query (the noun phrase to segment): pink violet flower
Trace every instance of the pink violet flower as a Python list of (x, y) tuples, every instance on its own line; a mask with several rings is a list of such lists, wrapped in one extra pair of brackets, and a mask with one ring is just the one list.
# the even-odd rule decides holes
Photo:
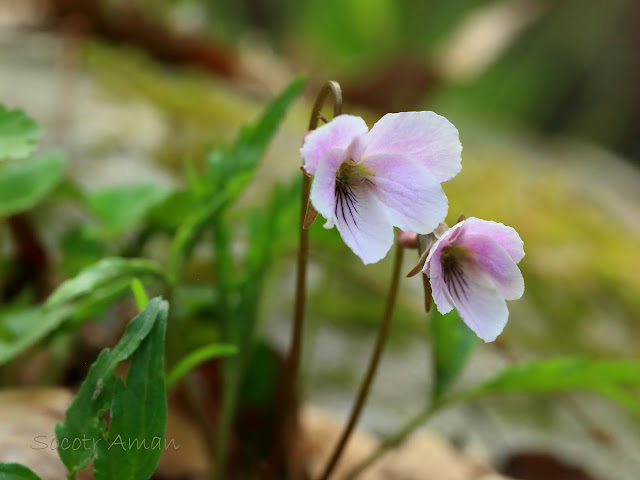
[(430, 279), (433, 297), (439, 311), (444, 314), (455, 308), (465, 323), (485, 342), (492, 342), (503, 331), (508, 319), (508, 310), (505, 300), (516, 300), (524, 294), (524, 280), (517, 265), (524, 256), (523, 243), (516, 230), (503, 224), (471, 217), (457, 224), (445, 232), (432, 247), (428, 255), (423, 271)]
[(448, 202), (440, 183), (453, 178), (461, 169), (461, 147), (457, 129), (446, 119), (432, 112), (390, 113), (381, 118), (370, 131), (362, 118), (349, 115), (341, 115), (306, 135), (301, 151), (305, 171), (314, 177), (309, 198), (316, 210), (326, 219), (325, 228), (331, 228), (335, 225), (344, 241), (365, 264), (375, 263), (385, 256), (393, 244), (393, 227), (422, 234), (431, 233), (445, 217), (448, 209)]

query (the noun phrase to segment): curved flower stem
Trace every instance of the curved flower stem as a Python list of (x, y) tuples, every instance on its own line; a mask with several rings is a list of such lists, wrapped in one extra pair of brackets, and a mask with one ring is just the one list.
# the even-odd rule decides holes
[(377, 448), (349, 472), (342, 480), (355, 480), (360, 474), (383, 456), (388, 450), (396, 447), (402, 443), (413, 431), (427, 421), (440, 407), (437, 403), (426, 408), (408, 422), (399, 430), (395, 433), (381, 442)]
[(398, 291), (404, 248), (396, 243), (394, 261), (391, 284), (388, 292), (384, 314), (378, 333), (375, 345), (364, 380), (360, 387), (356, 400), (349, 419), (335, 448), (331, 457), (319, 479), (324, 480), (328, 479), (340, 458), (357, 423), (362, 410), (365, 404), (376, 373), (377, 369), (386, 341)]
[[(290, 347), (284, 362), (284, 374), (282, 394), (281, 413), (276, 432), (277, 437), (274, 441), (272, 452), (272, 459), (269, 474), (277, 476), (273, 469), (278, 467), (273, 463), (279, 463), (282, 454), (286, 443), (286, 438), (290, 429), (291, 415), (289, 411), (295, 404), (297, 380), (301, 357), (306, 297), (306, 275), (308, 260), (308, 228), (310, 224), (308, 217), (312, 217), (313, 208), (309, 201), (311, 186), (311, 178), (303, 173), (301, 200), (299, 243), (297, 259), (296, 284), (294, 313)], [(318, 126), (318, 122), (321, 117), (321, 109), (328, 95), (332, 94), (334, 102), (334, 117), (340, 115), (342, 111), (342, 93), (340, 85), (334, 81), (329, 81), (323, 87), (316, 98), (311, 114), (308, 131), (314, 130)]]

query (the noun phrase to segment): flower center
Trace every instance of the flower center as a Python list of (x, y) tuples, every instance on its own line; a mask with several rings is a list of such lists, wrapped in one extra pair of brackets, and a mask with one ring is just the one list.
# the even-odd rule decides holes
[(336, 183), (343, 184), (350, 183), (356, 185), (365, 181), (364, 176), (370, 175), (373, 173), (362, 164), (357, 164), (351, 157), (349, 159), (343, 162), (336, 173)]

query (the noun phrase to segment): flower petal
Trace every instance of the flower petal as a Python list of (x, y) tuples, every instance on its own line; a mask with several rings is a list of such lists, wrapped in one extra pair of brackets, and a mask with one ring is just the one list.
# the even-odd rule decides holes
[[(336, 204), (336, 174), (340, 166), (344, 160), (344, 152), (340, 150), (332, 150), (325, 152), (324, 156), (319, 163), (314, 176), (310, 192), (310, 200), (314, 207), (323, 217), (329, 221), (333, 218)], [(334, 223), (331, 223), (328, 228), (332, 227)]]
[(429, 111), (407, 112), (388, 114), (381, 118), (373, 127), (367, 136), (367, 147), (364, 154), (365, 158), (370, 155), (379, 154), (390, 154), (407, 156), (415, 159), (427, 167), (439, 182), (448, 180), (455, 176), (461, 169), (461, 154), (462, 148), (457, 129), (445, 118)]
[(457, 224), (445, 232), (436, 242), (431, 248), (428, 255), (422, 272), (429, 277), (432, 291), (432, 295), (439, 312), (443, 314), (450, 312), (454, 307), (453, 302), (444, 284), (441, 260), (441, 254), (443, 248), (452, 244), (460, 233), (461, 224)]
[(432, 232), (446, 217), (448, 206), (448, 200), (440, 184), (428, 170), (417, 161), (404, 156), (384, 154), (366, 156), (366, 160), (360, 163), (367, 174), (362, 175), (376, 187), (372, 190), (379, 200), (386, 206), (389, 213), (391, 223), (403, 230), (424, 234)]
[(466, 233), (460, 235), (456, 243), (471, 250), (476, 267), (482, 269), (491, 277), (488, 281), (493, 281), (495, 288), (502, 297), (508, 300), (514, 300), (520, 298), (524, 292), (524, 281), (521, 273), (515, 262), (502, 246), (491, 237), (484, 235), (470, 235)]
[(467, 268), (465, 264), (464, 271), (464, 281), (468, 282), (465, 291), (453, 288), (448, 288), (455, 307), (463, 321), (482, 339), (486, 342), (494, 341), (503, 330), (508, 320), (508, 311), (505, 300), (495, 288), (492, 281), (479, 269), (475, 270)]
[(315, 175), (319, 164), (324, 156), (330, 151), (337, 150), (342, 151), (344, 159), (353, 158), (357, 161), (363, 153), (368, 127), (362, 118), (349, 115), (339, 115), (329, 122), (308, 133), (305, 137), (303, 145), (300, 151), (304, 162), (305, 171), (311, 175)]
[(516, 263), (520, 262), (524, 256), (523, 242), (514, 228), (506, 226), (501, 223), (479, 219), (474, 217), (470, 217), (464, 221), (464, 230), (465, 234), (474, 235), (485, 235), (491, 238), (501, 245)]
[(394, 242), (393, 227), (390, 222), (385, 207), (378, 200), (373, 192), (373, 188), (366, 181), (355, 185), (347, 183), (338, 185), (336, 189), (336, 200), (333, 220), (344, 241), (365, 264), (374, 263), (385, 257)]

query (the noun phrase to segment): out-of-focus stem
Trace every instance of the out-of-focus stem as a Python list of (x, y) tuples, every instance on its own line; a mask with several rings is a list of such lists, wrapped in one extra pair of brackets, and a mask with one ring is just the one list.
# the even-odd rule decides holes
[(361, 385), (353, 408), (347, 423), (327, 465), (319, 479), (326, 480), (329, 478), (341, 456), (354, 429), (359, 419), (361, 412), (364, 407), (380, 361), (388, 335), (390, 325), (397, 296), (402, 264), (404, 248), (400, 245), (396, 245), (395, 250), (394, 262), (391, 282), (387, 297), (385, 310), (382, 321), (380, 325), (376, 342), (364, 379)]

